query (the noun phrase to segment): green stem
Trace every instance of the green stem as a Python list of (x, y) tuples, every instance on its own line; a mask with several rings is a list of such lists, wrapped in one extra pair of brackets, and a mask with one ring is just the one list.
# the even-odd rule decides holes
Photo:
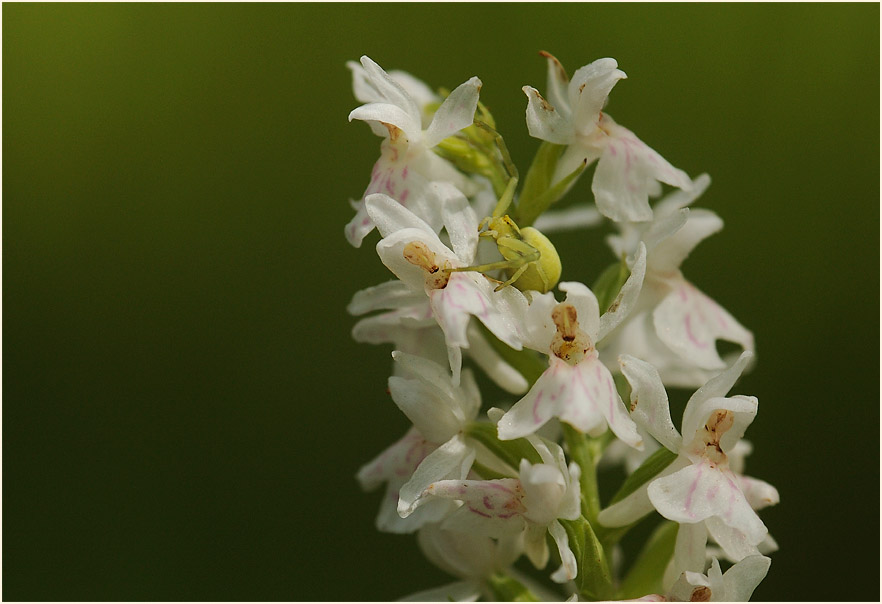
[(594, 527), (597, 523), (597, 516), (600, 510), (600, 502), (597, 481), (595, 454), (587, 436), (564, 422), (561, 422), (564, 436), (571, 458), (579, 464), (581, 471), (580, 483), (582, 498), (582, 511), (584, 516)]

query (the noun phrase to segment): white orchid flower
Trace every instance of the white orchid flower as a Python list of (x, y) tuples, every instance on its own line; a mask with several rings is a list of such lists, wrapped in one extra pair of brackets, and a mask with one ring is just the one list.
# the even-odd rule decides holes
[(548, 60), (547, 100), (533, 87), (524, 85), (523, 90), (528, 98), (526, 120), (530, 136), (567, 147), (558, 162), (552, 182), (558, 182), (581, 166), (598, 160), (592, 187), (597, 206), (601, 213), (615, 221), (646, 221), (653, 217), (647, 198), (661, 194), (661, 182), (683, 189), (691, 188), (691, 181), (684, 172), (674, 167), (627, 129), (615, 123), (611, 117), (602, 111), (611, 90), (618, 80), (626, 78), (613, 58), (599, 59), (577, 70), (571, 82), (558, 60), (547, 53), (543, 53)]
[(450, 500), (462, 502), (462, 506), (453, 511), (440, 525), (444, 529), (499, 538), (510, 536), (523, 535), (525, 553), (537, 568), (544, 568), (550, 558), (545, 534), (550, 533), (557, 546), (563, 565), (551, 575), (553, 580), (562, 583), (575, 578), (577, 571), (576, 559), (570, 548), (566, 531), (557, 519), (575, 520), (580, 516), (579, 466), (573, 461), (568, 466), (561, 446), (530, 436), (530, 441), (540, 456), (542, 463), (534, 464), (522, 458), (519, 469), (519, 477), (493, 480), (442, 480), (429, 485), (415, 502), (414, 509), (436, 500)]
[(608, 239), (616, 255), (633, 255), (641, 241), (647, 248), (647, 262), (645, 283), (633, 314), (604, 344), (605, 359), (614, 359), (624, 353), (636, 356), (655, 366), (666, 385), (683, 387), (698, 387), (729, 364), (721, 358), (716, 348), (716, 340), (722, 340), (738, 343), (745, 351), (754, 351), (754, 336), (723, 308), (686, 279), (680, 269), (681, 264), (699, 242), (722, 228), (722, 220), (710, 210), (684, 208), (705, 190), (710, 182), (709, 176), (703, 175), (696, 179), (691, 192), (676, 191), (656, 205), (654, 220), (649, 223), (620, 225), (621, 234)]
[[(631, 385), (632, 417), (666, 448), (678, 455), (674, 462), (654, 478), (620, 501), (601, 511), (598, 517), (601, 524), (612, 527), (628, 525), (654, 509), (667, 519), (680, 523), (673, 567), (674, 578), (686, 570), (695, 572), (704, 568), (707, 537), (709, 532), (729, 558), (736, 561), (758, 553), (757, 547), (769, 533), (742, 489), (740, 480), (730, 467), (728, 456), (756, 415), (757, 401), (754, 397), (738, 396), (724, 398), (749, 362), (752, 353), (745, 352), (733, 366), (704, 385), (689, 400), (683, 413), (682, 434), (678, 433), (671, 420), (667, 395), (657, 371), (648, 363), (626, 355), (620, 358), (621, 370)], [(768, 504), (777, 502), (777, 491), (764, 493)]]
[(360, 59), (364, 71), (354, 71), (356, 97), (369, 101), (349, 113), (349, 120), (357, 119), (367, 122), (375, 133), (385, 137), (381, 149), (381, 156), (374, 166), (370, 182), (361, 200), (353, 203), (356, 215), (345, 228), (346, 237), (353, 246), (359, 247), (363, 239), (375, 226), (365, 206), (365, 199), (371, 194), (384, 193), (411, 210), (438, 232), (443, 224), (441, 209), (427, 192), (428, 184), (433, 181), (448, 182), (462, 190), (470, 191), (471, 182), (449, 163), (430, 150), (446, 138), (473, 124), (481, 83), (477, 77), (473, 77), (452, 91), (435, 113), (425, 130), (422, 125), (422, 109), (413, 95), (367, 56)]
[[(366, 200), (367, 211), (383, 237), (377, 245), (377, 251), (384, 264), (415, 294), (428, 298), (429, 310), (444, 332), (454, 383), (458, 382), (462, 361), (462, 348), (469, 348), (468, 328), (471, 316), (475, 316), (500, 340), (516, 350), (521, 350), (521, 329), (516, 319), (524, 314), (528, 303), (522, 293), (511, 286), (496, 292), (490, 281), (480, 273), (470, 271), (453, 272), (449, 269), (473, 266), (478, 242), (478, 219), (464, 196), (450, 184), (432, 183), (442, 201), (443, 220), (453, 249), (448, 248), (428, 224), (394, 200), (382, 194), (370, 195)], [(399, 288), (393, 295), (407, 297)]]
[(403, 506), (408, 508), (430, 483), (448, 478), (466, 478), (476, 455), (474, 448), (463, 435), (464, 428), (477, 417), (481, 402), (480, 393), (470, 371), (463, 371), (460, 385), (454, 385), (447, 369), (432, 361), (397, 351), (392, 355), (402, 375), (390, 377), (388, 383), (392, 399), (415, 426), (402, 438), (361, 469), (356, 476), (364, 489), (372, 490), (383, 483), (387, 484), (386, 495), (382, 501), (377, 526), (382, 531), (398, 533), (412, 532), (427, 522), (437, 522), (447, 514), (453, 506), (443, 501), (432, 502), (404, 520), (397, 511)]
[(596, 345), (626, 317), (639, 294), (645, 270), (645, 253), (641, 251), (632, 271), (612, 308), (601, 316), (595, 295), (583, 284), (572, 282), (561, 283), (559, 288), (567, 293), (565, 302), (558, 305), (552, 293), (534, 294), (526, 315), (526, 333), (523, 340), (525, 346), (549, 355), (549, 365), (527, 394), (502, 417), (498, 425), (499, 438), (503, 440), (515, 439), (533, 433), (555, 416), (583, 432), (596, 436), (605, 432), (608, 426), (622, 441), (634, 448), (642, 449), (642, 440), (617, 391), (611, 373), (599, 358)]
[(511, 572), (510, 566), (515, 562), (522, 552), (523, 547), (521, 535), (506, 535), (497, 540), (484, 535), (442, 529), (439, 524), (427, 524), (417, 534), (418, 545), (426, 557), (437, 566), (460, 580), (443, 586), (422, 591), (403, 598), (402, 601), (440, 602), (447, 601), (475, 601), (483, 596), (489, 601), (494, 595), (487, 587), (486, 580), (496, 572)]

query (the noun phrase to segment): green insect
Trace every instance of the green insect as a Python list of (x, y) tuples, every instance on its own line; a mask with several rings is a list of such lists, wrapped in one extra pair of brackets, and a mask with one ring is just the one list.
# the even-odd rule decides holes
[(496, 291), (511, 285), (522, 291), (537, 291), (544, 293), (550, 290), (557, 284), (562, 270), (560, 258), (550, 240), (538, 230), (532, 227), (519, 228), (514, 221), (505, 213), (512, 202), (518, 178), (514, 176), (510, 180), (492, 215), (484, 219), (480, 236), (493, 238), (504, 260), (477, 266), (452, 269), (454, 271), (477, 271), (481, 272), (500, 269), (504, 270), (509, 279), (497, 286)]

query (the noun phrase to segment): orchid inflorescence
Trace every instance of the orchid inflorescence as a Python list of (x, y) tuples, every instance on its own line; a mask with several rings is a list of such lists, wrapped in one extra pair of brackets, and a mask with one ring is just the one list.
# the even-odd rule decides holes
[[(413, 427), (358, 472), (358, 481), (367, 490), (386, 485), (376, 524), (380, 531), (415, 534), (427, 558), (459, 580), (406, 598), (412, 600), (747, 600), (768, 571), (775, 544), (756, 511), (779, 501), (775, 487), (742, 474), (751, 445), (741, 438), (758, 411), (756, 397), (728, 394), (755, 356), (753, 334), (683, 276), (679, 266), (699, 242), (722, 228), (722, 220), (709, 210), (689, 208), (710, 184), (707, 174), (691, 179), (603, 111), (610, 91), (625, 75), (612, 58), (598, 59), (569, 76), (556, 57), (543, 52), (548, 68), (545, 95), (526, 85), (528, 133), (542, 141), (522, 183), (490, 111), (478, 100), (482, 82), (475, 76), (451, 91), (436, 92), (406, 72), (387, 72), (367, 57), (349, 64), (357, 106), (348, 119), (365, 121), (383, 141), (369, 183), (344, 234), (356, 248), (375, 228), (380, 235), (376, 253), (396, 278), (356, 293), (347, 310), (362, 317), (352, 331), (356, 341), (394, 346), (388, 393)], [(556, 230), (591, 227), (611, 219), (619, 233), (606, 238), (616, 259), (591, 287), (575, 281), (559, 282), (564, 267), (548, 235)], [(638, 555), (626, 564), (618, 544), (629, 529), (655, 510), (662, 519)], [(552, 208), (591, 167), (594, 203)], [(484, 411), (475, 370), (518, 399)], [(621, 466), (627, 476), (610, 501), (601, 504), (597, 467)], [(678, 431), (672, 421), (666, 387), (692, 390)], [(740, 350), (723, 356), (717, 351), (718, 340), (734, 343)], [(516, 566), (523, 553), (538, 572)], [(654, 205), (665, 184), (672, 190)]]

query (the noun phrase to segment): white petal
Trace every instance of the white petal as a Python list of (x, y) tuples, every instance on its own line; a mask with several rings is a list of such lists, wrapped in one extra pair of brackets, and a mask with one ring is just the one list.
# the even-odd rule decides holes
[[(425, 437), (432, 442), (439, 443), (445, 442), (460, 431), (470, 418), (463, 417), (463, 410), (457, 399), (458, 392), (453, 391), (451, 375), (443, 370), (446, 383), (442, 388), (435, 385), (431, 375), (422, 374), (419, 379), (408, 379), (394, 376), (389, 378), (388, 383), (390, 392), (395, 403)], [(432, 366), (442, 369), (432, 361), (425, 361), (422, 365), (429, 371), (435, 372)]]
[(754, 590), (760, 584), (767, 574), (771, 564), (770, 558), (763, 556), (751, 556), (744, 559), (733, 566), (723, 575), (725, 590), (723, 600), (727, 601), (742, 602), (748, 602)]
[(631, 273), (613, 302), (600, 318), (597, 336), (598, 341), (603, 339), (623, 321), (630, 313), (636, 304), (643, 285), (646, 269), (646, 247), (640, 241), (631, 269)]
[(565, 529), (558, 521), (554, 521), (549, 526), (549, 531), (553, 539), (558, 546), (558, 550), (562, 563), (561, 567), (551, 575), (552, 580), (558, 583), (563, 583), (575, 579), (578, 571), (576, 559), (568, 543), (568, 536)]
[(581, 283), (577, 282), (561, 282), (558, 287), (562, 291), (566, 293), (566, 302), (573, 305), (577, 312), (577, 318), (580, 327), (589, 337), (593, 345), (600, 339), (598, 335), (600, 314), (598, 302), (596, 296), (588, 287)]
[(682, 432), (683, 438), (687, 441), (691, 441), (696, 431), (703, 423), (707, 419), (707, 415), (700, 411), (704, 403), (711, 398), (722, 398), (729, 392), (753, 357), (751, 352), (745, 351), (732, 366), (712, 378), (692, 395), (687, 403), (683, 413)]
[(524, 397), (517, 402), (498, 422), (498, 436), (500, 440), (510, 440), (522, 437), (528, 434), (532, 434), (552, 418), (557, 410), (555, 403), (551, 398), (551, 394), (562, 390), (566, 381), (563, 376), (566, 369), (554, 372), (547, 370), (541, 375), (533, 386)]
[(704, 572), (706, 557), (707, 531), (704, 523), (681, 523), (678, 529), (673, 558), (665, 573), (663, 584), (667, 588), (672, 584), (685, 572)]
[(443, 102), (437, 111), (426, 133), (426, 147), (432, 148), (446, 138), (473, 124), (475, 112), (477, 108), (479, 93), (482, 84), (480, 78), (473, 77), (466, 82), (457, 87)]
[(524, 535), (524, 552), (533, 565), (538, 569), (544, 569), (547, 564), (549, 556), (549, 550), (546, 537), (547, 531), (545, 526), (528, 523)]
[(557, 302), (553, 293), (547, 292), (543, 294), (533, 293), (531, 302), (525, 312), (523, 322), (525, 326), (522, 341), (525, 347), (548, 354), (556, 329), (551, 314)]
[(703, 369), (712, 370), (724, 369), (726, 365), (716, 350), (716, 340), (720, 339), (738, 343), (746, 350), (752, 350), (754, 346), (753, 335), (732, 317), (726, 310), (685, 280), (681, 280), (652, 313), (657, 335), (662, 342), (682, 358)]
[(478, 219), (465, 196), (455, 187), (448, 183), (434, 182), (431, 186), (434, 190), (440, 203), (443, 221), (451, 242), (451, 247), (463, 265), (469, 265), (474, 261), (478, 243)]
[(532, 137), (547, 141), (555, 144), (564, 145), (570, 144), (574, 139), (574, 132), (571, 120), (560, 113), (552, 105), (547, 102), (535, 88), (525, 85), (522, 89), (528, 99), (528, 103), (526, 111), (526, 121), (529, 133)]
[(739, 485), (749, 503), (754, 510), (759, 510), (779, 503), (780, 497), (776, 488), (765, 481), (747, 476), (741, 475), (737, 475)]
[(582, 67), (576, 71), (569, 85), (568, 91), (570, 103), (573, 113), (573, 119), (577, 132), (582, 135), (590, 135), (596, 127), (596, 122), (611, 90), (618, 81), (627, 77), (625, 73), (618, 69), (617, 62), (611, 58), (602, 58)]
[(545, 233), (573, 230), (597, 226), (603, 222), (603, 216), (597, 211), (596, 207), (588, 206), (571, 206), (571, 207), (559, 210), (552, 210), (544, 212), (533, 224), (536, 229)]
[(441, 481), (455, 481), (464, 479), (468, 473), (474, 460), (475, 454), (474, 450), (466, 444), (461, 436), (457, 435), (428, 455), (418, 466), (411, 477), (399, 490), (398, 513), (402, 518), (406, 518), (419, 506), (428, 502), (424, 497), (425, 491), (434, 483)]
[(670, 451), (679, 453), (682, 439), (673, 424), (671, 417), (668, 396), (656, 369), (650, 364), (629, 355), (623, 355), (618, 358), (621, 369), (631, 387), (631, 418), (639, 425), (643, 427), (657, 440)]
[(569, 104), (568, 91), (569, 78), (566, 71), (558, 60), (548, 52), (541, 52), (539, 53), (547, 59), (547, 71), (546, 90), (548, 99), (561, 115), (569, 117), (571, 113)]
[(662, 516), (680, 523), (696, 523), (716, 516), (725, 524), (743, 533), (752, 544), (760, 543), (768, 532), (765, 526), (753, 510), (741, 492), (733, 474), (705, 462), (700, 464), (691, 465), (670, 475), (658, 478), (650, 483), (648, 490), (650, 500)]
[[(601, 511), (598, 516), (598, 520), (605, 526), (616, 527), (629, 525), (652, 511), (654, 507), (648, 496), (648, 483), (644, 483), (632, 493), (616, 503)], [(674, 473), (691, 464), (688, 459), (680, 457), (662, 471), (658, 476), (660, 478)]]
[(418, 119), (420, 115), (420, 110), (413, 98), (408, 94), (402, 86), (391, 77), (376, 63), (367, 56), (362, 56), (360, 61), (373, 85), (384, 100), (399, 107), (410, 115)]
[(389, 196), (381, 193), (366, 195), (365, 200), (365, 206), (370, 217), (384, 238), (400, 230), (408, 228), (422, 231), (430, 238), (437, 233), (435, 229), (411, 211)]
[(350, 122), (355, 119), (370, 122), (378, 122), (382, 124), (389, 124), (401, 130), (409, 143), (415, 143), (421, 139), (421, 124), (415, 117), (396, 105), (385, 103), (367, 103), (351, 111), (348, 117)]
[(758, 407), (757, 398), (738, 395), (733, 397), (717, 397), (705, 400), (698, 405), (693, 405), (688, 408), (688, 415), (684, 412), (683, 430), (684, 440), (688, 443), (692, 442), (697, 431), (703, 428), (711, 414), (718, 410), (728, 410), (734, 415), (733, 425), (720, 437), (720, 447), (724, 453), (728, 454), (755, 418)]
[(426, 84), (409, 73), (401, 70), (394, 70), (387, 73), (413, 100), (416, 105), (420, 110), (424, 127), (427, 126), (431, 118), (431, 112), (427, 112), (427, 105), (435, 103), (440, 103), (442, 99)]
[(441, 530), (438, 525), (427, 525), (419, 533), (417, 537), (420, 548), (426, 557), (438, 567), (454, 576), (464, 578), (484, 579), (496, 571), (506, 568), (519, 557), (521, 547), (516, 539), (506, 538), (496, 541), (489, 537), (462, 532)]
[(678, 210), (691, 204), (705, 192), (711, 183), (711, 179), (709, 175), (705, 173), (700, 175), (693, 180), (691, 188), (677, 190), (673, 191), (667, 195), (655, 205), (654, 212), (656, 216), (665, 216), (673, 214)]
[(667, 594), (671, 601), (678, 602), (690, 602), (696, 588), (707, 587), (713, 594), (713, 589), (708, 578), (699, 572), (686, 571), (682, 573), (670, 589)]
[(410, 595), (400, 599), (399, 601), (406, 602), (475, 602), (480, 598), (481, 594), (480, 588), (475, 582), (469, 581), (459, 581), (443, 586), (424, 590)]
[[(373, 344), (395, 343), (405, 341), (416, 344), (415, 338), (422, 338), (427, 328), (437, 327), (437, 323), (433, 319), (427, 299), (425, 302), (365, 318), (357, 322), (352, 331), (354, 341)], [(413, 354), (417, 354), (412, 346), (396, 345), (396, 348)], [(430, 359), (432, 355), (420, 355)]]
[[(661, 214), (656, 207), (654, 211), (654, 220), (640, 237), (645, 244), (649, 253), (649, 272), (664, 273), (670, 272), (679, 267), (679, 263), (671, 269), (665, 262), (663, 258), (657, 258), (655, 250), (659, 243), (672, 236), (687, 223), (691, 210), (687, 208), (679, 209), (669, 214)], [(619, 226), (623, 230), (633, 223), (625, 223)], [(628, 249), (631, 246), (621, 246), (626, 253), (630, 253)]]
[(353, 315), (360, 315), (377, 310), (386, 309), (395, 309), (419, 303), (424, 300), (424, 296), (414, 292), (403, 283), (397, 280), (392, 280), (357, 292), (347, 307), (347, 312)]
[(523, 375), (503, 359), (487, 341), (477, 328), (474, 323), (470, 323), (467, 332), (469, 343), (469, 355), (482, 370), (499, 386), (510, 393), (520, 395), (526, 392), (529, 385)]
[(602, 148), (592, 144), (587, 144), (579, 139), (576, 139), (568, 146), (559, 159), (552, 178), (552, 183), (558, 183), (576, 170), (582, 165), (589, 166), (602, 155)]
[[(720, 546), (726, 558), (737, 562), (746, 557), (759, 554), (758, 545), (750, 542), (756, 537), (751, 537), (740, 529), (728, 525), (721, 519), (717, 517), (711, 517), (706, 520), (705, 524), (710, 535)], [(766, 539), (764, 538), (758, 542), (761, 543)]]
[(357, 248), (361, 246), (363, 239), (373, 230), (374, 226), (369, 216), (362, 200), (358, 204), (356, 210), (356, 214), (344, 228), (344, 234), (348, 242), (353, 246)]
[(688, 212), (687, 219), (682, 227), (666, 238), (661, 239), (654, 249), (650, 261), (650, 270), (659, 273), (667, 273), (674, 272), (688, 256), (698, 243), (723, 228), (723, 221), (714, 212), (704, 209), (693, 209)]

